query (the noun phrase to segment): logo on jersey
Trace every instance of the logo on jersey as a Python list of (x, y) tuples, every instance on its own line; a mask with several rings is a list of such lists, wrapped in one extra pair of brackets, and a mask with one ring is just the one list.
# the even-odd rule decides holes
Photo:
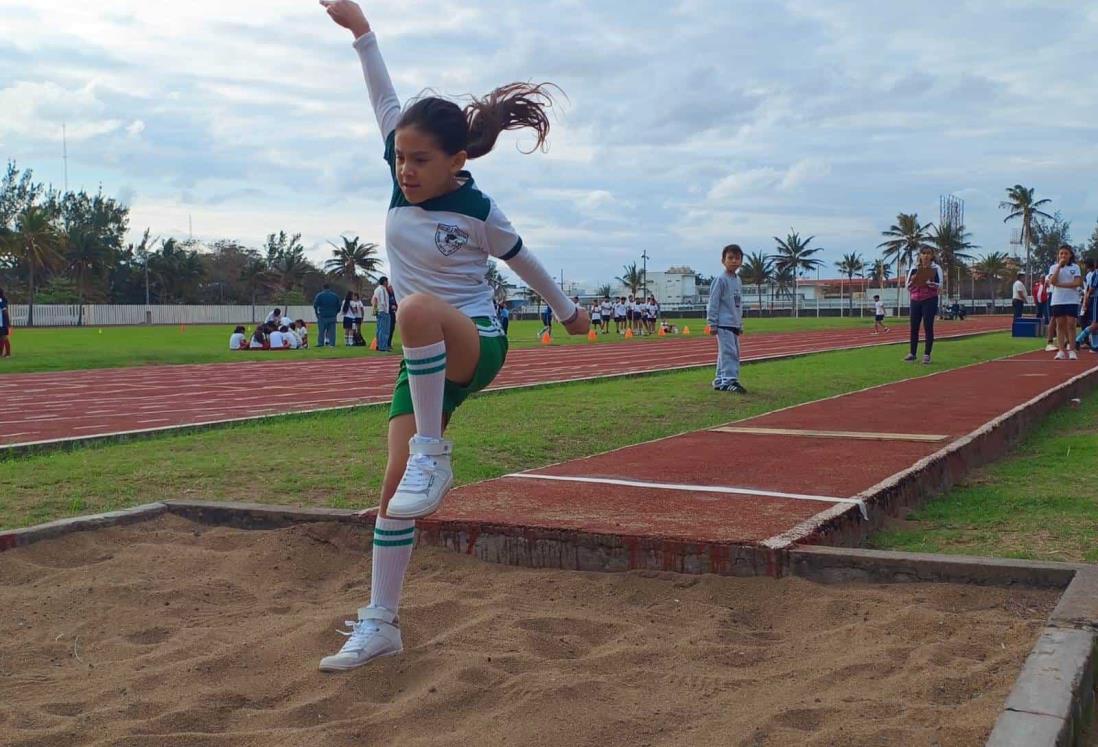
[(469, 235), (457, 226), (452, 226), (440, 223), (437, 226), (435, 237), (436, 246), (443, 255), (450, 256), (464, 247), (469, 242)]

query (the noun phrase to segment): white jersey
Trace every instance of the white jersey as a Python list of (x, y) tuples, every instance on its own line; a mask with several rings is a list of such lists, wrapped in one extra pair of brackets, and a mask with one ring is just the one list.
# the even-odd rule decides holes
[(609, 317), (613, 312), (613, 305), (608, 302), (603, 302), (601, 305), (601, 312), (604, 317)]
[(885, 307), (883, 301), (874, 301), (874, 314), (877, 316), (885, 316)]
[[(1047, 274), (1056, 277), (1057, 282), (1064, 284), (1070, 284), (1077, 278), (1082, 278), (1082, 273), (1078, 265), (1073, 263), (1061, 268), (1058, 262), (1051, 265)], [(1075, 287), (1061, 287), (1057, 286), (1052, 288), (1051, 305), (1071, 305), (1080, 303), (1079, 292)]]
[(593, 303), (590, 308), (590, 312), (592, 320), (597, 319), (601, 320), (601, 305), (597, 303)]
[(623, 302), (615, 305), (615, 312), (616, 316), (621, 317), (625, 317), (626, 313), (626, 306)]
[(489, 257), (508, 261), (517, 258), (512, 268), (565, 319), (573, 314), (575, 306), (552, 281), (540, 266), (524, 274), (520, 267), (527, 267), (532, 261), (523, 250), (523, 242), (507, 218), (490, 197), (479, 190), (470, 173), (458, 172), (459, 189), (416, 204), (409, 203), (400, 188), (396, 175), (395, 132), (402, 110), (373, 33), (369, 32), (355, 40), (354, 46), (360, 57), (371, 100), (385, 143), (385, 155), (392, 179), (392, 192), (386, 223), (386, 240), (392, 288), (399, 299), (417, 292), (434, 294), (468, 316), (496, 317), (492, 290), (486, 280)]

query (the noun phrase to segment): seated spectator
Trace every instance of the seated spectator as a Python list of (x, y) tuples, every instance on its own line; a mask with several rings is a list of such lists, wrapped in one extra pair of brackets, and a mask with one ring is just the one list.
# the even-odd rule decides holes
[(959, 303), (957, 300), (954, 300), (950, 308), (951, 315), (956, 319), (964, 320), (967, 312)]
[(296, 321), (296, 329), (295, 331), (300, 341), (300, 348), (308, 348), (308, 328), (307, 324), (304, 320), (300, 319)]
[(298, 349), (301, 347), (300, 340), (295, 332), (292, 322), (289, 326), (285, 325), (280, 330), (288, 342), (291, 349)]
[(249, 349), (269, 349), (269, 344), (266, 332), (266, 324), (257, 325), (249, 343)]
[(229, 342), (229, 350), (239, 350), (246, 347), (247, 340), (245, 327), (238, 325), (231, 336)]
[(268, 314), (265, 320), (265, 324), (273, 324), (277, 326), (282, 323), (282, 313), (280, 308), (274, 308), (273, 311)]
[(285, 336), (286, 327), (283, 326), (272, 331), (269, 337), (269, 349), (288, 349), (290, 346), (290, 342)]

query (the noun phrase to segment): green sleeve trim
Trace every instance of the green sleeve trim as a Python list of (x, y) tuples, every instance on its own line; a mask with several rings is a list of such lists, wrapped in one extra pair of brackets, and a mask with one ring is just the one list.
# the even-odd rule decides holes
[(514, 247), (505, 254), (500, 257), (501, 261), (507, 261), (511, 259), (518, 254), (523, 247), (523, 242), (521, 238), (519, 238), (516, 243)]

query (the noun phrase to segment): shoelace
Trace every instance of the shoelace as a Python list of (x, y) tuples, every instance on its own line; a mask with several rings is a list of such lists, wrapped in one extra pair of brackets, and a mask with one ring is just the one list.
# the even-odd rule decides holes
[(343, 623), (351, 628), (349, 631), (336, 631), (349, 638), (341, 649), (341, 653), (351, 651), (355, 651), (361, 649), (364, 645), (367, 638), (376, 633), (380, 632), (379, 627), (371, 620), (348, 620)]
[(399, 490), (410, 492), (426, 492), (430, 483), (430, 472), (435, 466), (434, 461), (428, 455), (416, 454), (409, 457), (404, 475), (399, 485)]

